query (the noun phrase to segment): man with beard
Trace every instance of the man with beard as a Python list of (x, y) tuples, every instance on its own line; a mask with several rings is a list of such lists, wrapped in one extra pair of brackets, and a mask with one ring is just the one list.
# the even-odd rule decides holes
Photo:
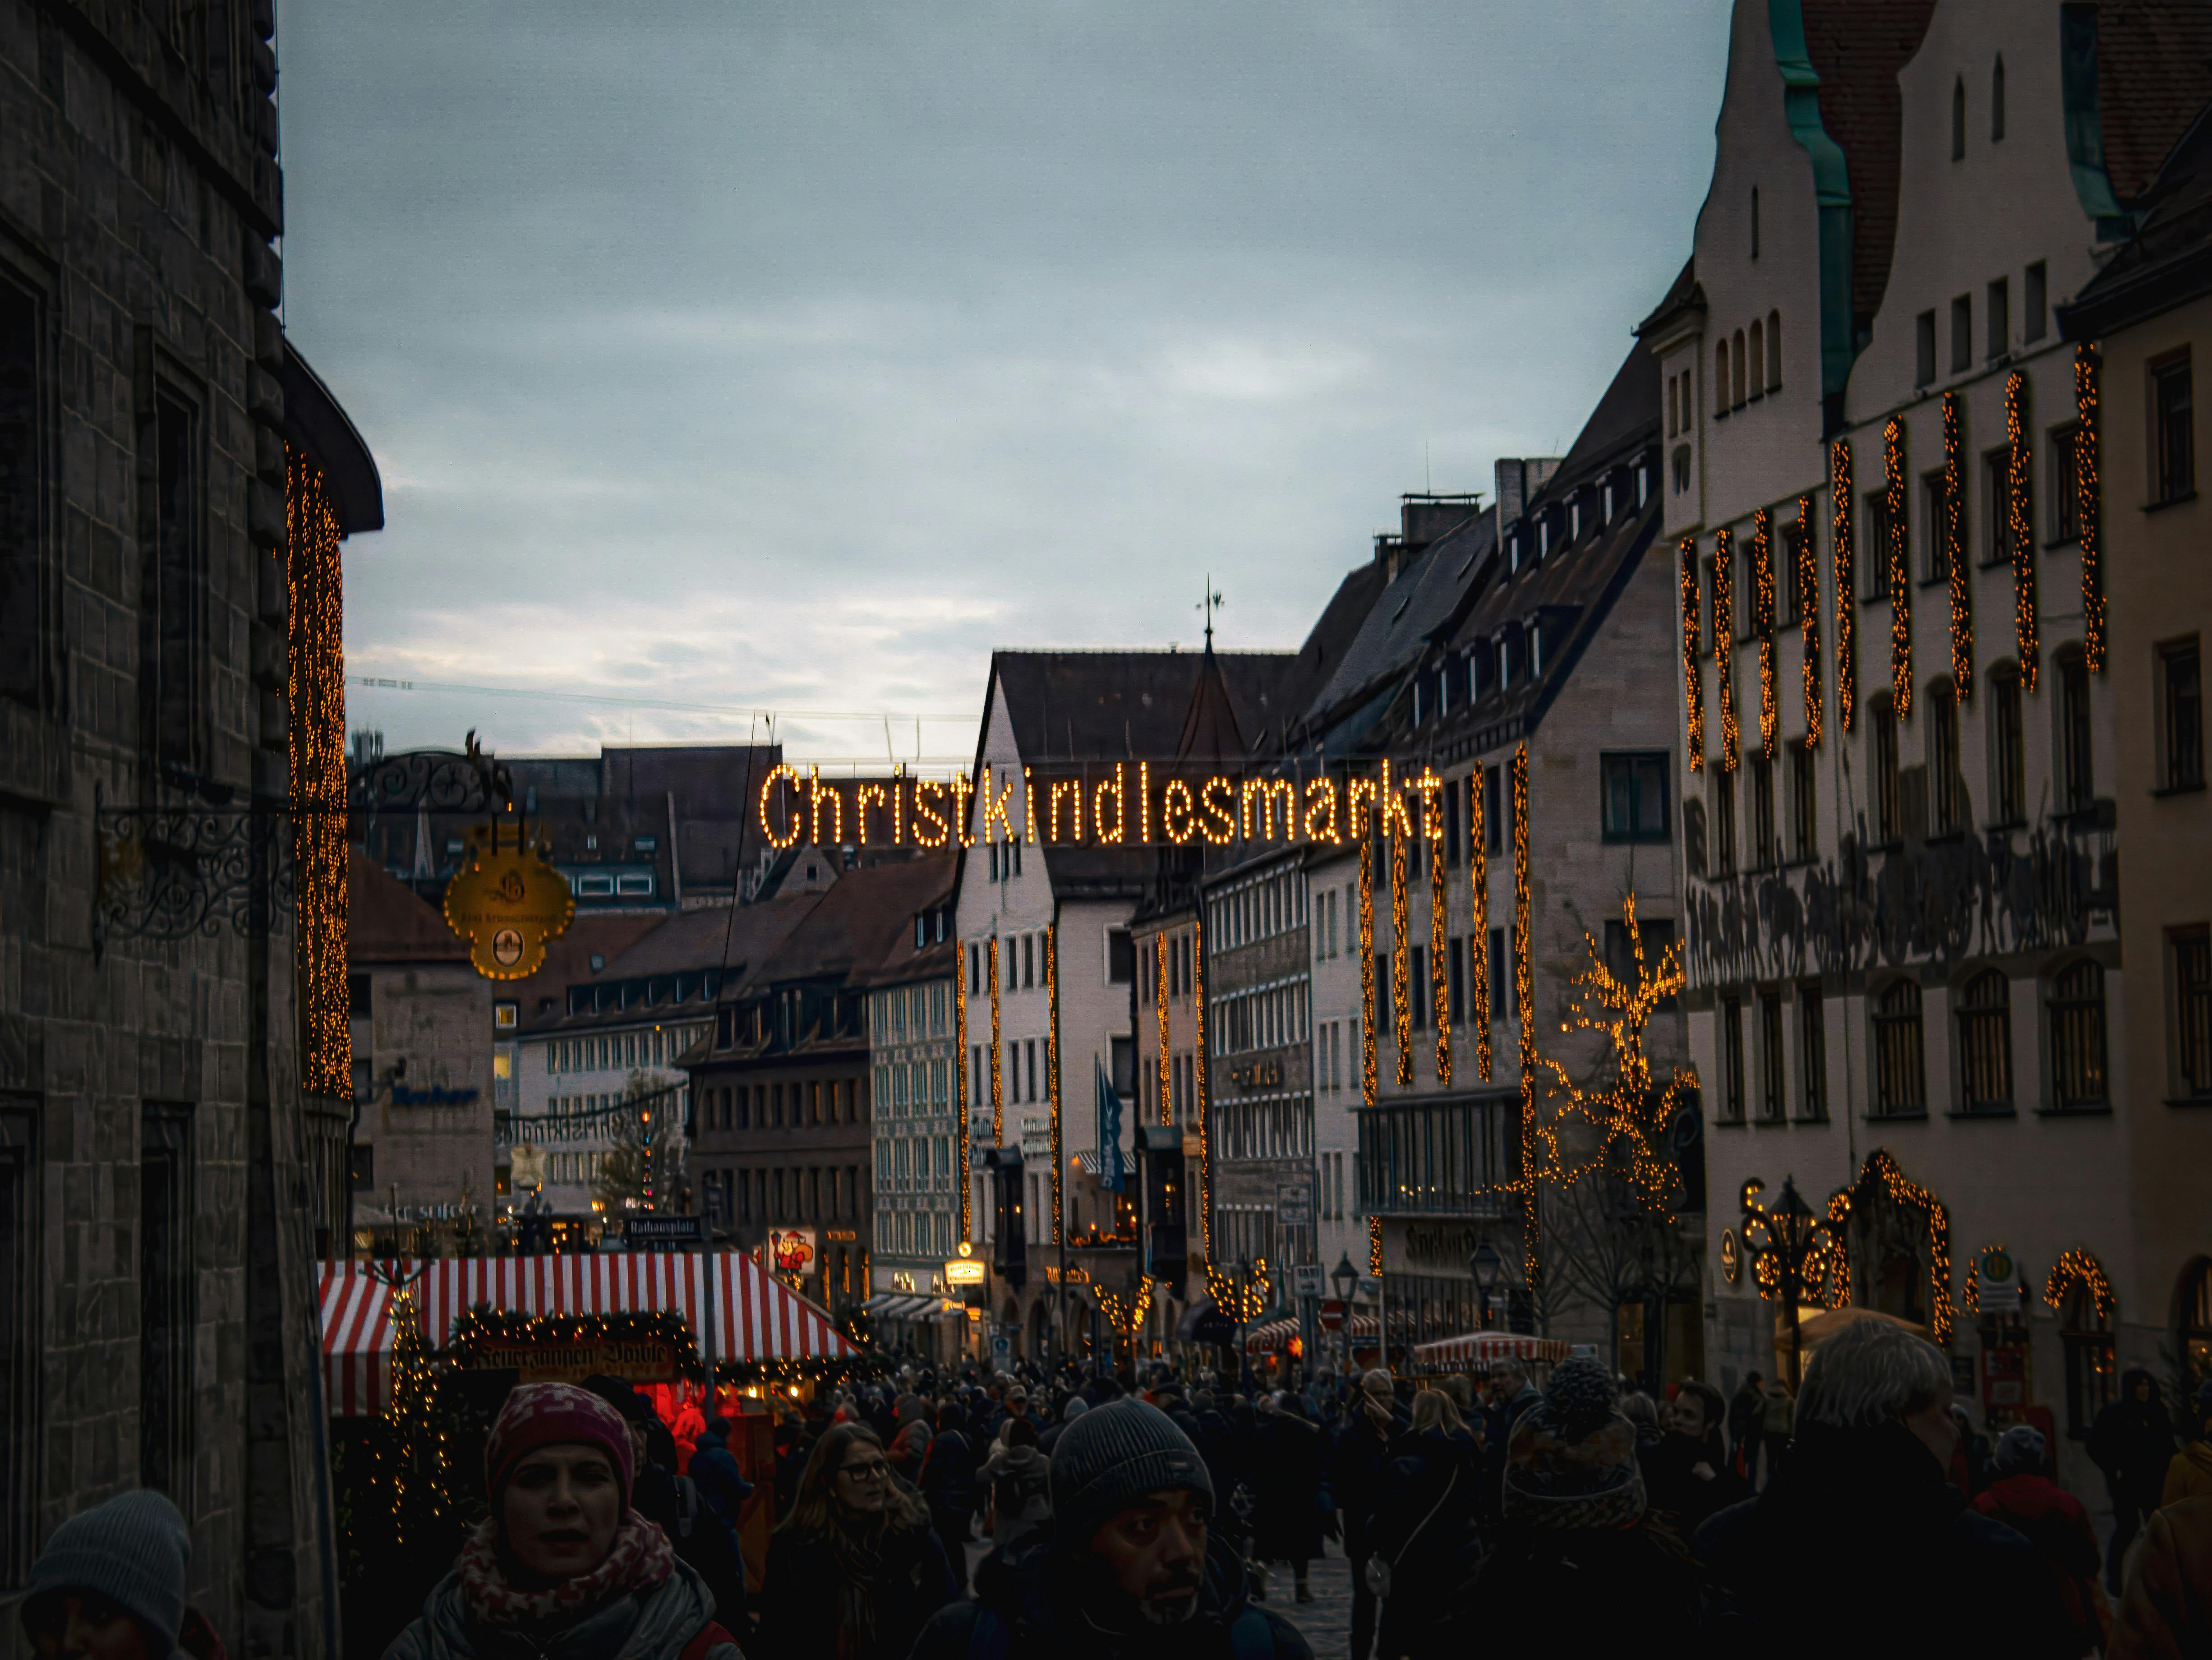
[(975, 1600), (945, 1608), (923, 1628), (912, 1660), (1312, 1660), (1311, 1650), (1296, 1629), (1271, 1611), (1248, 1603), (1242, 1560), (1208, 1529), (1216, 1495), (1205, 1463), (1188, 1437), (1163, 1412), (1139, 1399), (1123, 1399), (1087, 1412), (1066, 1426), (1051, 1458), (1051, 1523), (986, 1559), (976, 1572)]
[(1673, 1517), (1677, 1529), (1686, 1539), (1711, 1514), (1751, 1496), (1749, 1483), (1735, 1472), (1723, 1447), (1721, 1426), (1725, 1408), (1720, 1393), (1710, 1385), (1692, 1380), (1683, 1383), (1667, 1411), (1667, 1432), (1656, 1446), (1638, 1455), (1652, 1511)]

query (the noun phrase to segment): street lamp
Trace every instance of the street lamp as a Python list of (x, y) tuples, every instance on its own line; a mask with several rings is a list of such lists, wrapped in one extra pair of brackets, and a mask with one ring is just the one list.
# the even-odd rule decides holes
[(1328, 1275), (1340, 1307), (1339, 1343), (1340, 1363), (1348, 1372), (1352, 1363), (1351, 1302), (1358, 1284), (1358, 1273), (1349, 1262), (1348, 1252), (1340, 1256), (1340, 1262)]
[(1820, 1285), (1837, 1241), (1831, 1225), (1811, 1210), (1794, 1187), (1794, 1177), (1787, 1176), (1779, 1201), (1771, 1209), (1759, 1203), (1764, 1183), (1756, 1178), (1745, 1181), (1740, 1193), (1741, 1239), (1762, 1295), (1784, 1300), (1790, 1336), (1791, 1389), (1794, 1394), (1802, 1384), (1802, 1365), (1799, 1309), (1805, 1289)]
[(1491, 1325), (1494, 1295), (1503, 1274), (1504, 1265), (1503, 1256), (1486, 1235), (1468, 1258), (1470, 1274), (1477, 1286), (1481, 1300), (1480, 1329), (1487, 1330)]

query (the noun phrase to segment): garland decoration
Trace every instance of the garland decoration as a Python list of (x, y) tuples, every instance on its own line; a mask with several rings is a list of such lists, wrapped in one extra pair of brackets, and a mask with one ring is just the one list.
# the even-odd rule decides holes
[(1755, 514), (1752, 547), (1753, 594), (1752, 628), (1757, 639), (1760, 688), (1759, 727), (1763, 760), (1771, 761), (1776, 751), (1778, 720), (1775, 678), (1776, 584), (1772, 557), (1771, 514), (1763, 508)]
[(956, 973), (954, 1002), (957, 1049), (956, 1081), (957, 1154), (959, 1177), (959, 1238), (972, 1243), (972, 1185), (969, 1142), (969, 1076), (970, 1057), (968, 1038), (967, 991)]
[(1528, 748), (1525, 741), (1516, 747), (1510, 764), (1514, 852), (1515, 912), (1513, 948), (1520, 1068), (1522, 1178), (1528, 1185), (1522, 1195), (1524, 1283), (1533, 1301), (1540, 1301), (1540, 1207), (1534, 1175), (1537, 1164), (1535, 1103), (1537, 1073), (1533, 994), (1529, 842), (1529, 786)]
[(1193, 943), (1195, 1045), (1194, 1059), (1194, 1087), (1197, 1134), (1200, 1145), (1200, 1189), (1202, 1260), (1210, 1268), (1212, 1263), (1212, 1235), (1211, 1139), (1206, 1069), (1206, 1031), (1203, 967), (1205, 958), (1203, 932), (1206, 908), (1202, 903), (1195, 908)]
[(1802, 671), (1807, 748), (1818, 748), (1820, 740), (1823, 714), (1823, 676), (1819, 569), (1814, 498), (1808, 494), (1798, 500), (1795, 552), (1797, 562), (1798, 619), (1801, 624)]
[[(1431, 1002), (1437, 1032), (1435, 1054), (1437, 1079), (1439, 1086), (1448, 1086), (1451, 1081), (1452, 1066), (1448, 938), (1449, 881), (1442, 854), (1443, 841), (1431, 837), (1428, 853), (1431, 897), (1431, 932), (1430, 952)], [(1425, 812), (1424, 829), (1429, 827)]]
[(1965, 532), (1965, 489), (1960, 413), (1956, 392), (1945, 392), (1942, 400), (1945, 465), (1943, 523), (1937, 528), (1949, 584), (1951, 672), (1957, 696), (1961, 702), (1971, 698), (1974, 676), (1971, 577)]
[(1383, 1247), (1381, 1217), (1370, 1215), (1368, 1219), (1368, 1233), (1370, 1274), (1379, 1277), (1383, 1273)]
[(347, 954), (349, 899), (341, 529), (322, 470), (301, 452), (286, 449), (287, 547), (270, 556), (284, 559), (288, 595), (288, 756), (291, 788), (310, 808), (292, 817), (296, 896), (299, 1018), (302, 1042), (301, 1086), (308, 1093), (350, 1099), (353, 1088)]
[(1678, 544), (1681, 617), (1681, 646), (1686, 702), (1687, 763), (1691, 772), (1701, 772), (1705, 765), (1705, 717), (1700, 656), (1701, 605), (1695, 536), (1684, 536)]
[(1362, 1016), (1361, 1025), (1363, 1104), (1372, 1107), (1378, 1099), (1378, 1084), (1376, 1033), (1376, 975), (1372, 885), (1374, 839), (1370, 823), (1359, 842), (1358, 935), (1361, 961)]
[(1735, 772), (1740, 763), (1740, 738), (1733, 683), (1734, 634), (1733, 550), (1731, 532), (1724, 528), (1717, 532), (1713, 570), (1713, 629), (1722, 730), (1722, 769)]
[(1471, 812), (1470, 850), (1471, 921), (1468, 961), (1470, 1014), (1474, 1026), (1478, 1077), (1485, 1084), (1492, 1080), (1492, 1063), (1487, 917), (1487, 866), (1484, 794), (1485, 772), (1479, 765), (1468, 777), (1468, 794)]
[(994, 1145), (1003, 1145), (1003, 1086), (1001, 1054), (1001, 1017), (1000, 981), (1000, 939), (994, 933), (988, 941), (989, 996), (991, 1037), (991, 1103)]
[(2085, 342), (2077, 346), (2075, 371), (2078, 425), (2075, 440), (2078, 541), (2081, 570), (2085, 665), (2091, 673), (2103, 672), (2106, 641), (2106, 605), (2101, 571), (2101, 496), (2099, 476), (2100, 453), (2099, 374), (2101, 359), (2094, 346)]
[[(1829, 1220), (1840, 1234), (1855, 1207), (1878, 1190), (1895, 1207), (1919, 1212), (1928, 1227), (1930, 1244), (1931, 1334), (1938, 1347), (1948, 1346), (1953, 1325), (1949, 1224), (1947, 1207), (1929, 1190), (1908, 1179), (1887, 1149), (1877, 1148), (1863, 1164), (1857, 1179), (1850, 1189), (1838, 1190), (1829, 1201)], [(1842, 1307), (1850, 1304), (1851, 1290), (1848, 1263), (1838, 1259), (1826, 1300), (1828, 1307)]]
[(1408, 881), (1407, 836), (1393, 830), (1390, 833), (1392, 915), (1394, 935), (1391, 969), (1395, 1037), (1396, 1041), (1396, 1080), (1402, 1089), (1413, 1083), (1413, 1060), (1411, 1049), (1410, 941), (1408, 936)]
[(1908, 505), (1905, 429), (1901, 421), (1893, 416), (1884, 428), (1884, 519), (1886, 574), (1891, 608), (1892, 678), (1894, 709), (1899, 721), (1911, 717), (1912, 699), (1911, 581), (1906, 533)]
[(2099, 1320), (2108, 1322), (2117, 1304), (2117, 1296), (2106, 1274), (2094, 1254), (2076, 1248), (2063, 1251), (2047, 1275), (2042, 1295), (2045, 1302), (2055, 1310), (2061, 1310), (2067, 1293), (2077, 1284), (2089, 1292)]
[(1052, 1167), (1050, 1196), (1053, 1210), (1050, 1243), (1058, 1244), (1062, 1241), (1064, 1219), (1061, 1071), (1060, 1045), (1060, 1007), (1056, 968), (1057, 923), (1048, 924), (1044, 931), (1045, 975), (1048, 996), (1048, 1059), (1047, 1073)]
[(2005, 395), (2008, 463), (2007, 482), (2007, 540), (2014, 571), (2018, 660), (2021, 686), (2027, 691), (2036, 690), (2039, 648), (2037, 586), (2032, 523), (2031, 448), (2027, 435), (2026, 401), (2027, 385), (2025, 374), (2016, 369), (2008, 375)]
[(1169, 970), (1169, 941), (1164, 927), (1155, 934), (1154, 985), (1158, 1035), (1157, 1098), (1158, 1123), (1164, 1126), (1171, 1122), (1171, 1069), (1168, 988)]
[(1854, 535), (1852, 519), (1852, 453), (1848, 438), (1838, 436), (1830, 447), (1830, 486), (1832, 502), (1832, 557), (1836, 611), (1836, 707), (1841, 730), (1848, 735), (1854, 725), (1856, 683)]

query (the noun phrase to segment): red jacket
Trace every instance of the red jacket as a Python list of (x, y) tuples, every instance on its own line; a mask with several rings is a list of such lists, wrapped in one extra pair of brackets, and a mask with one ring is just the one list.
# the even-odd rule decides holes
[(1972, 1501), (1973, 1510), (2015, 1529), (2033, 1542), (2058, 1578), (2061, 1598), (2086, 1645), (2102, 1645), (2104, 1636), (2095, 1600), (2094, 1585), (2100, 1561), (2100, 1552), (2084, 1507), (2073, 1495), (2041, 1475), (2021, 1474), (2000, 1478)]

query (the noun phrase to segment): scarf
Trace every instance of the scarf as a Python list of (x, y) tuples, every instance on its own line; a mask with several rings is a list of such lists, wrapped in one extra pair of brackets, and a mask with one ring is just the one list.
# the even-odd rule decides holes
[(875, 1586), (890, 1526), (887, 1517), (878, 1517), (872, 1526), (849, 1528), (842, 1517), (833, 1515), (828, 1530), (830, 1546), (839, 1572), (836, 1593), (836, 1660), (867, 1660), (876, 1649)]
[(649, 1590), (665, 1583), (673, 1570), (674, 1553), (662, 1529), (632, 1508), (625, 1512), (607, 1558), (594, 1570), (540, 1590), (524, 1590), (511, 1584), (498, 1550), (495, 1523), (487, 1520), (473, 1532), (462, 1549), (459, 1563), (462, 1592), (472, 1619), (494, 1627), (566, 1627), (624, 1592)]

